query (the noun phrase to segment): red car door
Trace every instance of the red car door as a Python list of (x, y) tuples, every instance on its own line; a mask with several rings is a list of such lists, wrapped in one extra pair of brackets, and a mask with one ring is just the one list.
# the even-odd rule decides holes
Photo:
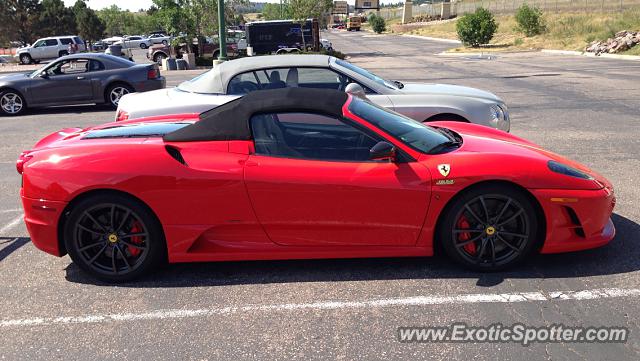
[(322, 115), (299, 113), (255, 115), (251, 122), (256, 152), (250, 156), (245, 165), (245, 181), (249, 195), (258, 219), (273, 242), (282, 245), (302, 246), (321, 245), (375, 245), (406, 246), (415, 244), (423, 225), (430, 197), (430, 176), (428, 170), (418, 163), (400, 159), (395, 162), (369, 160), (369, 150), (381, 139), (344, 121)]

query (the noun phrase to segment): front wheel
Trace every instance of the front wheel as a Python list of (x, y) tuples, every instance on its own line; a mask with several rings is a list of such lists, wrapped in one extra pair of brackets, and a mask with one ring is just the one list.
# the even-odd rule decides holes
[(71, 212), (65, 226), (65, 246), (73, 262), (81, 269), (97, 279), (110, 282), (124, 282), (142, 276), (161, 264), (165, 257), (165, 242), (161, 227), (150, 211), (137, 202), (125, 197), (117, 195), (101, 195), (86, 199), (77, 204)]
[(148, 46), (144, 43), (141, 43), (140, 46), (141, 49), (147, 49)]
[(4, 115), (13, 116), (19, 115), (25, 111), (26, 107), (26, 103), (24, 99), (18, 92), (11, 90), (8, 90), (0, 92), (0, 110)]
[(106, 102), (113, 107), (117, 109), (120, 99), (125, 95), (134, 92), (134, 91), (130, 86), (123, 84), (116, 84), (109, 87), (105, 93), (106, 95)]
[(19, 58), (21, 63), (24, 65), (26, 65), (31, 64), (33, 60), (31, 56), (28, 54), (21, 54)]
[(511, 267), (525, 259), (535, 249), (539, 235), (539, 221), (534, 206), (528, 196), (521, 191), (511, 187), (496, 185), (475, 187), (453, 201), (444, 212), (443, 219), (438, 230), (438, 237), (446, 253), (455, 261), (468, 268), (478, 271), (498, 271)]

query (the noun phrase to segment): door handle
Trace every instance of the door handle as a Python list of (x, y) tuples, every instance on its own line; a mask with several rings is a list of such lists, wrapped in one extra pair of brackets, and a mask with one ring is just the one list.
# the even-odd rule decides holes
[(77, 76), (76, 80), (77, 79), (78, 80), (82, 80), (86, 78), (82, 76)]

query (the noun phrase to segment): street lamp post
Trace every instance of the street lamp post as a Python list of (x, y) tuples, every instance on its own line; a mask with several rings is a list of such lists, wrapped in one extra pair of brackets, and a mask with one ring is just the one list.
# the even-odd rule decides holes
[(224, 0), (218, 0), (218, 13), (219, 35), (219, 48), (220, 46), (218, 61), (222, 62), (227, 60), (226, 37), (226, 27), (224, 11)]

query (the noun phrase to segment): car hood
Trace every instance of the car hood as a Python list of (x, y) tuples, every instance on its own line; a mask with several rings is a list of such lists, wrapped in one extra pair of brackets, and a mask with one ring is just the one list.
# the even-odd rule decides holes
[(445, 95), (460, 96), (478, 98), (499, 102), (504, 102), (497, 96), (490, 92), (474, 88), (462, 86), (443, 84), (419, 83), (404, 83), (404, 87), (400, 91), (407, 94), (428, 94)]
[(239, 96), (212, 94), (200, 94), (183, 91), (176, 88), (171, 88), (145, 92), (128, 94), (121, 99), (119, 105), (119, 112), (123, 111), (127, 113), (130, 119), (151, 116), (170, 114), (189, 113), (201, 113), (238, 98)]
[[(487, 127), (469, 123), (453, 122), (432, 122), (431, 126), (447, 128), (456, 132), (463, 138), (463, 146), (450, 154), (459, 153), (454, 156), (463, 156), (469, 163), (481, 162), (485, 159), (497, 159), (501, 161), (492, 163), (487, 167), (487, 171), (491, 172), (497, 169), (501, 169), (502, 164), (522, 166), (529, 174), (529, 181), (534, 187), (570, 189), (599, 189), (605, 186), (611, 187), (611, 183), (603, 176), (582, 164), (547, 150), (534, 143), (506, 132)], [(548, 167), (548, 161), (555, 161), (578, 170), (592, 177), (592, 180), (576, 178), (551, 172)]]
[(23, 73), (18, 73), (0, 74), (0, 82), (6, 82), (28, 78), (28, 75), (32, 72), (27, 72)]
[(16, 53), (19, 52), (27, 50), (33, 48), (29, 46), (26, 47), (20, 47), (16, 49)]

